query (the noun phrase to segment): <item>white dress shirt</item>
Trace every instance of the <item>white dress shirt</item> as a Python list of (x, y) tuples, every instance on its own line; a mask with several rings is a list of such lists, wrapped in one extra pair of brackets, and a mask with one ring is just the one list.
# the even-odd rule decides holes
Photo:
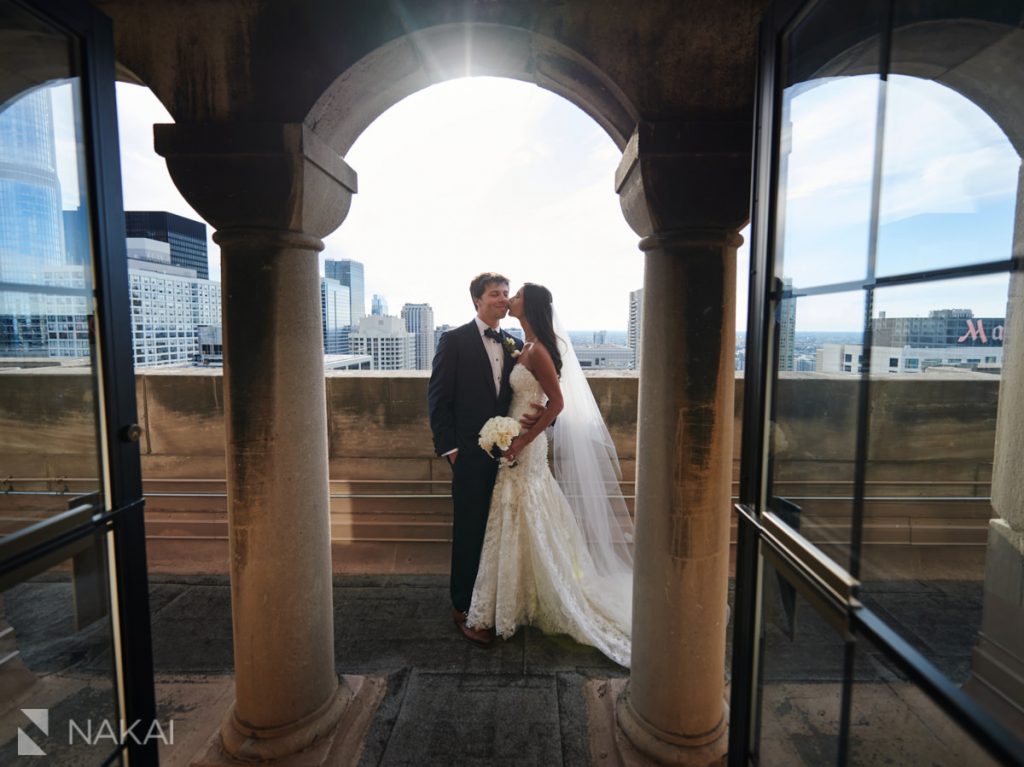
[[(484, 335), (489, 326), (477, 316), (474, 319), (489, 360), (491, 364), (495, 387), (496, 394), (500, 394), (501, 379), (504, 365), (504, 350), (500, 342)], [(494, 330), (500, 332), (499, 328), (495, 327)]]

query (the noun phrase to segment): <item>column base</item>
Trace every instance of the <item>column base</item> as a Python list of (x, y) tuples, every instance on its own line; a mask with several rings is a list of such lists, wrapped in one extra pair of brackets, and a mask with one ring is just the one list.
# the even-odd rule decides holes
[(616, 701), (616, 725), (636, 751), (656, 763), (666, 765), (682, 765), (686, 767), (706, 767), (723, 764), (727, 753), (728, 741), (728, 705), (722, 700), (723, 713), (719, 723), (709, 732), (691, 736), (680, 735), (662, 731), (644, 719), (635, 711), (630, 702), (628, 685)]
[(1024, 654), (1020, 646), (1020, 638), (1024, 633), (1024, 532), (1014, 529), (1003, 519), (992, 519), (989, 523), (989, 532), (986, 553), (985, 588), (982, 624), (971, 657), (971, 675), (962, 688), (985, 707), (1018, 737), (1024, 737)]
[(221, 767), (242, 763), (259, 762), (278, 767), (320, 767), (324, 765), (356, 765), (361, 755), (364, 738), (386, 689), (385, 679), (377, 677), (343, 676), (333, 697), (317, 711), (300, 721), (274, 730), (255, 730), (237, 721), (233, 703), (221, 730), (213, 735), (197, 757), (191, 763), (192, 767)]

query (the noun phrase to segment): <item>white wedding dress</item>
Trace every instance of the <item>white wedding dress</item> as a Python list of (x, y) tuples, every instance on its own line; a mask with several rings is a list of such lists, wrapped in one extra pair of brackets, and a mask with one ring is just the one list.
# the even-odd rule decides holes
[[(630, 667), (632, 574), (613, 577), (600, 575), (570, 504), (548, 467), (548, 439), (543, 433), (522, 451), (515, 466), (500, 466), (493, 494), (479, 568), (467, 621), (471, 627), (491, 627), (504, 638), (510, 637), (520, 625), (531, 624), (550, 634), (567, 634), (582, 644), (593, 646), (618, 664)], [(514, 394), (508, 415), (517, 420), (530, 409), (530, 403), (547, 400), (539, 382), (528, 369), (518, 363), (512, 370), (510, 381)]]

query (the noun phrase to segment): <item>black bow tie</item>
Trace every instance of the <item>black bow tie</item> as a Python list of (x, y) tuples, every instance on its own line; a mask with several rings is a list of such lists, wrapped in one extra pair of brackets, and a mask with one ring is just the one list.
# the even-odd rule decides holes
[(502, 339), (500, 332), (488, 327), (484, 332), (484, 336), (485, 336), (501, 343)]

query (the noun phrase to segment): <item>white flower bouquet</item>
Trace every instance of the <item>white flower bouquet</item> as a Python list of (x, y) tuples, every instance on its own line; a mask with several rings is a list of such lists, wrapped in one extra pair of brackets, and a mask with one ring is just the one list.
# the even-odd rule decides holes
[(520, 434), (520, 425), (518, 421), (506, 416), (496, 416), (489, 419), (483, 426), (479, 434), (479, 446), (490, 455), (494, 447), (504, 452), (509, 448), (513, 439)]

